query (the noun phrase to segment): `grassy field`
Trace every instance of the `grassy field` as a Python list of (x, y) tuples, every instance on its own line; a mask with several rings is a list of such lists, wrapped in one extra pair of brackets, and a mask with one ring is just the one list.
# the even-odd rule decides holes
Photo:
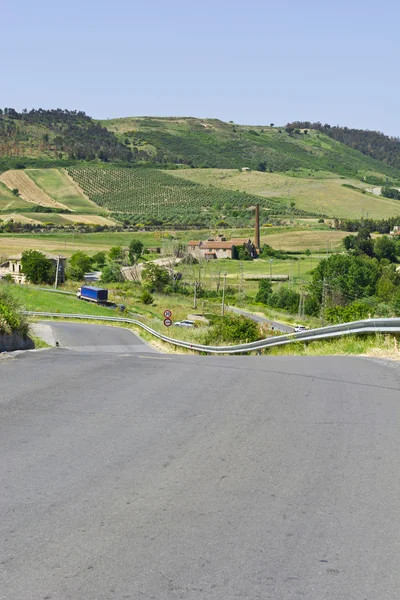
[[(33, 248), (56, 254), (60, 253), (68, 257), (76, 250), (81, 249), (90, 254), (102, 250), (108, 251), (112, 246), (128, 246), (132, 239), (138, 239), (147, 247), (159, 247), (167, 249), (177, 242), (185, 243), (192, 239), (206, 239), (217, 236), (218, 230), (192, 230), (174, 232), (110, 232), (88, 233), (69, 233), (59, 232), (55, 233), (15, 234), (0, 234), (0, 256), (5, 256)], [(262, 228), (261, 243), (267, 243), (277, 250), (300, 251), (310, 249), (313, 253), (331, 251), (340, 248), (340, 241), (347, 233), (328, 229), (316, 230), (312, 227), (299, 226), (295, 227), (280, 227)], [(227, 239), (234, 238), (249, 237), (254, 238), (254, 231), (248, 228), (243, 229), (230, 229), (222, 231)], [(41, 217), (51, 220), (55, 217), (60, 217), (64, 215), (32, 213), (34, 219)]]
[(115, 310), (78, 300), (75, 296), (70, 296), (62, 294), (47, 292), (26, 287), (26, 286), (0, 283), (0, 285), (6, 285), (12, 294), (20, 303), (23, 310), (43, 312), (55, 312), (77, 314), (85, 314), (101, 316), (115, 316)]
[[(369, 216), (371, 218), (383, 218), (400, 215), (400, 201), (387, 199), (368, 193), (364, 193), (370, 186), (354, 179), (342, 178), (326, 172), (307, 172), (297, 173), (292, 176), (279, 173), (263, 173), (256, 171), (246, 172), (230, 169), (185, 169), (171, 172), (174, 176), (215, 188), (244, 192), (265, 198), (280, 198), (283, 202), (294, 201), (297, 208), (310, 212), (319, 213), (332, 217), (345, 218), (360, 218)], [(268, 211), (261, 212), (263, 221), (268, 220)], [(343, 186), (350, 185), (356, 187), (360, 191)]]
[(81, 213), (99, 213), (99, 207), (84, 196), (68, 177), (62, 169), (26, 169), (25, 172), (35, 183), (40, 188), (50, 197), (68, 207), (70, 210)]
[(14, 196), (12, 192), (4, 183), (0, 181), (0, 211), (12, 211), (20, 209), (24, 209), (28, 208), (32, 205), (18, 196)]

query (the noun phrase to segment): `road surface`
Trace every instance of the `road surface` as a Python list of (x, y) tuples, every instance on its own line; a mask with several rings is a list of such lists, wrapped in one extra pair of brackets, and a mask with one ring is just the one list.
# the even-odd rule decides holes
[(209, 357), (97, 351), (88, 333), (91, 351), (55, 349), (0, 358), (0, 600), (163, 600), (174, 599), (197, 600), (395, 600), (400, 586), (398, 523), (400, 519), (399, 453), (400, 368), (369, 359), (333, 357)]
[(227, 311), (228, 310), (236, 314), (243, 315), (257, 322), (262, 323), (266, 323), (270, 328), (272, 327), (276, 330), (285, 333), (292, 333), (296, 330), (294, 327), (281, 323), (253, 313), (240, 309), (233, 307), (227, 307)]
[(119, 353), (123, 352), (134, 353), (138, 352), (143, 353), (153, 353), (157, 351), (128, 329), (120, 327), (58, 321), (46, 321), (36, 326), (36, 332), (42, 337), (51, 345), (57, 345), (61, 348), (71, 349), (75, 351), (103, 353)]

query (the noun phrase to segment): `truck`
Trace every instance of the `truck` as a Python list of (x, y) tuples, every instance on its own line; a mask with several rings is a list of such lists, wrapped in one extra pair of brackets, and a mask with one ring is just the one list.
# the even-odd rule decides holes
[(83, 286), (78, 289), (77, 294), (78, 299), (84, 300), (98, 304), (108, 304), (108, 289), (101, 288), (89, 286)]

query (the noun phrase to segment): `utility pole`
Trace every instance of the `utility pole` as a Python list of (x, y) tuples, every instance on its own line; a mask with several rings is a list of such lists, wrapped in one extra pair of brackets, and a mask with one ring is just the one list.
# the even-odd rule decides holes
[(272, 281), (272, 265), (273, 259), (270, 259), (269, 262), (269, 277), (271, 283)]
[(58, 255), (57, 259), (57, 263), (55, 277), (54, 289), (57, 289), (59, 273), (60, 261), (60, 255)]
[(198, 282), (194, 281), (194, 295), (193, 308), (195, 308), (197, 307), (196, 303), (197, 297), (197, 283)]
[(299, 303), (298, 316), (301, 321), (302, 318), (303, 320), (305, 316), (304, 297), (303, 288), (301, 288), (300, 295)]
[(326, 279), (324, 276), (323, 283), (322, 295), (321, 308), (321, 312), (320, 316), (322, 323), (325, 319), (325, 313), (327, 297), (327, 292)]
[(226, 278), (227, 274), (225, 272), (223, 276), (224, 278), (223, 282), (222, 301), (221, 312), (221, 316), (224, 316), (225, 310), (225, 296)]

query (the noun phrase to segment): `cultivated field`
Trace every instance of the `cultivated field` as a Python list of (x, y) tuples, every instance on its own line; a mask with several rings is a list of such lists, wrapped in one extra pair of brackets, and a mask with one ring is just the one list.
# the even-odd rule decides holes
[(84, 196), (79, 190), (78, 186), (69, 178), (64, 170), (55, 169), (26, 169), (25, 172), (45, 193), (55, 201), (61, 203), (72, 211), (88, 213), (99, 213), (99, 207)]
[(0, 179), (10, 190), (17, 189), (22, 198), (28, 202), (48, 207), (65, 209), (69, 207), (53, 199), (47, 194), (26, 174), (24, 170), (10, 170), (0, 175)]
[(156, 169), (136, 168), (132, 169), (126, 168), (111, 167), (101, 168), (69, 167), (68, 172), (84, 191), (90, 199), (100, 206), (116, 212), (133, 213), (138, 216), (178, 216), (182, 219), (195, 217), (212, 210), (217, 211), (233, 209), (245, 210), (258, 201), (269, 214), (280, 215), (288, 213), (286, 205), (279, 200), (274, 199), (260, 198), (240, 191), (226, 190), (220, 187), (204, 186), (187, 179), (173, 176), (176, 171), (163, 171)]
[(9, 188), (0, 180), (0, 211), (4, 211), (17, 210), (22, 208), (25, 209), (30, 207), (31, 205), (19, 196), (14, 196)]
[[(400, 215), (400, 201), (387, 199), (368, 193), (361, 193), (370, 186), (359, 181), (336, 176), (331, 173), (316, 173), (304, 171), (303, 176), (289, 176), (285, 174), (273, 173), (263, 173), (256, 171), (246, 172), (230, 169), (185, 169), (168, 172), (176, 177), (221, 189), (239, 191), (266, 198), (278, 198), (287, 203), (294, 200), (296, 207), (308, 212), (320, 213), (330, 217), (349, 218), (382, 218)], [(352, 185), (360, 191), (343, 186)]]

